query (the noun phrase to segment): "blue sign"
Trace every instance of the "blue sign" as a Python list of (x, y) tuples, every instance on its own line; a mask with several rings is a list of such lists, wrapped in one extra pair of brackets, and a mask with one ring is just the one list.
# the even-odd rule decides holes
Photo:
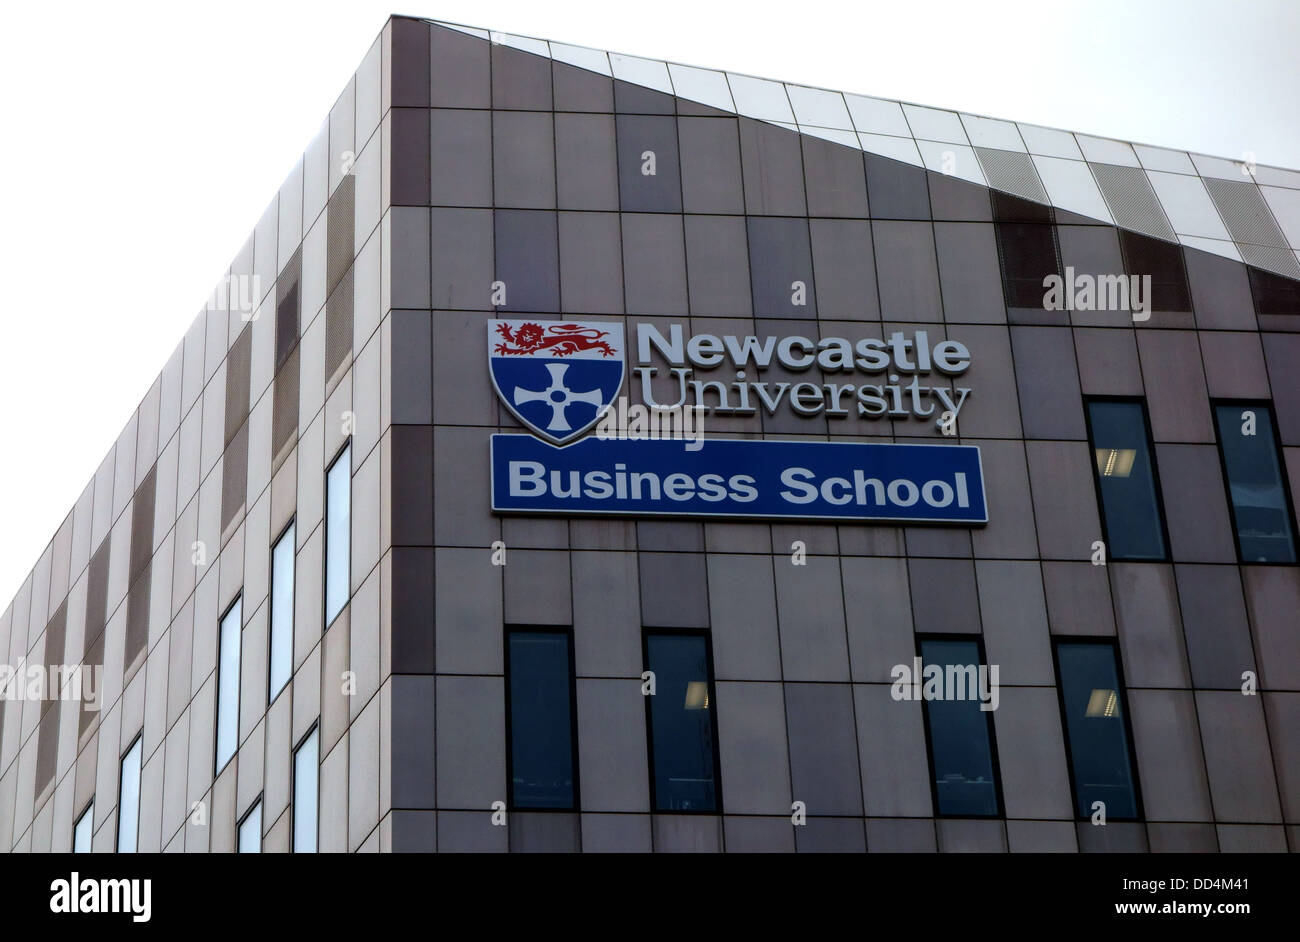
[(527, 434), (493, 434), (491, 441), (492, 509), (497, 512), (780, 518), (978, 525), (987, 522), (980, 453), (977, 446), (772, 440), (707, 439), (694, 451), (695, 443), (672, 439), (587, 438), (560, 449)]
[(490, 375), (500, 399), (527, 428), (556, 443), (564, 443), (584, 433), (596, 423), (603, 408), (611, 403), (623, 384), (624, 372), (623, 328), (621, 323), (585, 321), (550, 322), (525, 319), (494, 319), (488, 321)]

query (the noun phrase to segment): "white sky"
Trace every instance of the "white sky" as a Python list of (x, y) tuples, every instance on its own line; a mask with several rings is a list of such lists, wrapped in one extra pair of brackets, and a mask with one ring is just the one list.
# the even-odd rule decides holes
[(0, 492), (5, 498), (0, 548), (0, 607), (7, 604), (55, 532), (391, 13), (399, 12), (613, 50), (1231, 157), (1252, 151), (1260, 163), (1300, 168), (1300, 6), (1295, 0), (1108, 0), (985, 3), (932, 0), (752, 2), (632, 0), (430, 2), (393, 10), (393, 1), (146, 3), (6, 4), (0, 31), (0, 156), (5, 166), (0, 262), (5, 302), (0, 312), (0, 393), (6, 433), (0, 446)]

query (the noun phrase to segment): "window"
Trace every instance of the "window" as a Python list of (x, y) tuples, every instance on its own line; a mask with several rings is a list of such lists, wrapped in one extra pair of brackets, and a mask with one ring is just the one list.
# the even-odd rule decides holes
[(1300, 281), (1269, 272), (1252, 266), (1248, 266), (1249, 279), (1257, 313), (1261, 315), (1274, 315), (1291, 316), (1300, 314)]
[(996, 238), (1003, 277), (1005, 303), (1007, 307), (1043, 309), (1046, 290), (1044, 279), (1051, 274), (1061, 275), (1061, 268), (1056, 234), (1050, 207), (994, 190), (992, 196)]
[(1107, 821), (1140, 818), (1138, 791), (1134, 776), (1124, 692), (1120, 679), (1115, 649), (1112, 642), (1082, 641), (1058, 641), (1055, 646), (1058, 686), (1078, 817), (1085, 820), (1094, 814), (1094, 802), (1103, 802)]
[(987, 689), (986, 682), (978, 676), (983, 662), (978, 642), (974, 639), (927, 638), (920, 641), (920, 652), (924, 666), (937, 665), (944, 673), (944, 698), (923, 700), (926, 721), (935, 806), (939, 816), (994, 817), (1001, 815), (991, 710), (981, 710), (981, 691)]
[(1240, 560), (1244, 563), (1293, 563), (1297, 561), (1292, 521), (1292, 508), (1279, 455), (1278, 440), (1270, 406), (1265, 403), (1218, 403), (1213, 404), (1224, 471)]
[(1121, 229), (1119, 235), (1127, 272), (1131, 276), (1151, 276), (1151, 296), (1148, 300), (1150, 310), (1178, 312), (1191, 310), (1190, 295), (1180, 245)]
[(711, 660), (706, 635), (695, 633), (670, 633), (648, 632), (644, 638), (646, 664), (654, 675), (655, 695), (647, 697), (652, 802), (655, 811), (718, 812), (720, 808), (715, 710)]
[(218, 662), (215, 771), (220, 772), (236, 751), (238, 742), (240, 680), (240, 654), (242, 618), (240, 597), (236, 599), (221, 619), (219, 631), (219, 657)]
[(576, 716), (574, 708), (572, 650), (568, 631), (512, 630), (508, 633), (506, 657), (509, 755), (510, 802), (512, 808), (572, 810), (577, 807)]
[(260, 853), (262, 836), (262, 802), (260, 797), (245, 815), (238, 825), (238, 840), (237, 847), (239, 853)]
[(272, 548), (272, 570), (270, 592), (269, 702), (273, 701), (290, 678), (292, 671), (294, 626), (295, 525), (292, 521)]
[(135, 853), (137, 849), (140, 791), (141, 756), (142, 748), (141, 738), (138, 734), (131, 746), (121, 760), (120, 768), (118, 822), (116, 848), (118, 853)]
[(74, 853), (91, 853), (94, 804), (93, 798), (89, 804), (75, 822), (72, 849)]
[(350, 508), (351, 468), (350, 440), (327, 471), (326, 487), (325, 556), (325, 625), (329, 626), (347, 603), (350, 593)]
[(1166, 541), (1155, 465), (1145, 407), (1141, 401), (1109, 400), (1088, 400), (1087, 410), (1090, 438), (1094, 453), (1094, 468), (1108, 557), (1117, 560), (1163, 560), (1166, 556)]
[(296, 853), (315, 853), (317, 848), (318, 771), (319, 759), (319, 727), (314, 727), (295, 750), (293, 768), (293, 841), (292, 850)]

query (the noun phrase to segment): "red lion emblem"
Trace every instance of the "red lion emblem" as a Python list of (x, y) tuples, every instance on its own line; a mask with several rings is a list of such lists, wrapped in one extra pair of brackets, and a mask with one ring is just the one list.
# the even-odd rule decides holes
[(540, 324), (528, 323), (513, 331), (508, 324), (497, 325), (497, 332), (506, 340), (495, 346), (495, 353), (505, 355), (528, 355), (540, 350), (546, 350), (558, 358), (587, 350), (596, 349), (601, 351), (604, 357), (616, 356), (616, 352), (608, 342), (598, 339), (608, 335), (607, 331), (572, 324), (560, 325), (549, 325), (544, 329)]

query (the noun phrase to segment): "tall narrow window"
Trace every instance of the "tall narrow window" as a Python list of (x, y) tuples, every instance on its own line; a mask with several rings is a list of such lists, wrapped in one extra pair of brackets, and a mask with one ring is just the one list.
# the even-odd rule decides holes
[(991, 708), (997, 705), (991, 692), (992, 678), (982, 661), (977, 640), (929, 638), (920, 641), (920, 652), (925, 670), (936, 666), (940, 672), (942, 697), (923, 699), (930, 750), (930, 763), (937, 811), (940, 816), (976, 817), (995, 817), (1000, 814)]
[(717, 812), (720, 808), (715, 710), (711, 663), (706, 637), (700, 634), (646, 632), (645, 651), (647, 667), (654, 674), (655, 694), (646, 698), (649, 712), (650, 766), (653, 804), (656, 811)]
[(511, 807), (525, 809), (576, 809), (577, 787), (572, 656), (569, 632), (562, 631), (513, 630), (508, 633), (507, 658)]
[(220, 621), (219, 632), (219, 658), (218, 662), (215, 771), (219, 772), (235, 753), (238, 742), (240, 681), (240, 658), (242, 615), (241, 599), (237, 598)]
[(295, 750), (293, 768), (293, 808), (292, 812), (293, 838), (292, 850), (296, 853), (315, 853), (317, 848), (317, 835), (319, 772), (319, 729), (315, 726)]
[(294, 623), (295, 524), (291, 522), (274, 546), (272, 552), (272, 572), (270, 592), (269, 690), (268, 702), (273, 701), (288, 681), (292, 671)]
[(1043, 309), (1047, 290), (1043, 280), (1049, 275), (1061, 275), (1061, 267), (1052, 211), (1049, 206), (993, 190), (992, 197), (995, 232), (1003, 278), (1004, 298), (1007, 307)]
[[(1124, 691), (1120, 679), (1115, 649), (1111, 642), (1058, 641), (1055, 648), (1060, 702), (1065, 721), (1066, 743), (1071, 763), (1077, 816), (1082, 819), (1090, 818), (1100, 809), (1108, 820), (1136, 819), (1140, 816), (1138, 793), (1134, 775)], [(1104, 809), (1094, 807), (1099, 801)]]
[(262, 837), (262, 802), (259, 798), (238, 824), (238, 853), (260, 853)]
[(1138, 277), (1149, 276), (1151, 280), (1151, 297), (1147, 299), (1150, 310), (1179, 312), (1191, 310), (1190, 295), (1180, 245), (1122, 229), (1119, 234), (1128, 275)]
[(140, 793), (141, 758), (142, 748), (141, 737), (137, 735), (133, 743), (121, 760), (120, 769), (117, 836), (116, 847), (118, 853), (135, 853), (137, 849)]
[(1108, 556), (1117, 560), (1160, 560), (1166, 557), (1166, 542), (1155, 466), (1145, 408), (1141, 401), (1092, 400), (1086, 405), (1094, 457), (1094, 466)]
[(93, 833), (94, 803), (93, 799), (78, 818), (74, 826), (73, 843), (73, 853), (90, 853)]
[(1216, 403), (1214, 410), (1240, 560), (1246, 563), (1295, 563), (1297, 559), (1292, 520), (1292, 510), (1280, 457), (1276, 428), (1269, 405), (1265, 403)]
[(325, 625), (329, 626), (347, 603), (350, 592), (350, 530), (351, 466), (349, 442), (328, 469), (326, 483), (325, 560)]

